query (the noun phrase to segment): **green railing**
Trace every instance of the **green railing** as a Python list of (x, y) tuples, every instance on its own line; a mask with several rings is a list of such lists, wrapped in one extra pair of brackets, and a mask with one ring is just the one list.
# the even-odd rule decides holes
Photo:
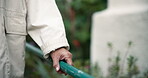
[[(73, 77), (76, 78), (95, 78), (82, 71), (68, 64), (63, 61), (60, 61), (60, 64), (59, 62), (61, 70)], [(26, 50), (27, 50), (34, 53), (35, 55), (36, 53), (39, 57), (43, 58), (43, 55), (41, 50), (27, 43), (26, 44)], [(49, 60), (45, 60), (50, 64), (52, 63), (51, 59), (47, 59)]]

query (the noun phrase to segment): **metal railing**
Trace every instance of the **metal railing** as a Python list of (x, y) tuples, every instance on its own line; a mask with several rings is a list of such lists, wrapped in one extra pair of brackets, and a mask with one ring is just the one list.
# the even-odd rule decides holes
[[(71, 76), (75, 78), (95, 78), (90, 75), (72, 66), (68, 64), (63, 61), (61, 61), (59, 62), (60, 66), (60, 69)], [(43, 58), (43, 55), (41, 50), (33, 46), (28, 43), (26, 43), (26, 50), (27, 50), (34, 53), (35, 55), (36, 53), (39, 57)], [(47, 59), (49, 60), (46, 60), (50, 65), (52, 61), (50, 60), (52, 59)]]

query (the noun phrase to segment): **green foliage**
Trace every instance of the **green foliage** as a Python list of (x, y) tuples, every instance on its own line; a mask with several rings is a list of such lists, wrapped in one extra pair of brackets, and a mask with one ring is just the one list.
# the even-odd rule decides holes
[(80, 58), (84, 60), (87, 59), (89, 59), (90, 43), (90, 38), (91, 22), (91, 17), (94, 12), (102, 10), (106, 8), (107, 6), (107, 0), (56, 0), (57, 4), (58, 5), (63, 17), (64, 22), (66, 29), (67, 37), (71, 47), (71, 49), (70, 49), (74, 56), (79, 56), (75, 58)]
[(120, 69), (120, 59), (119, 52), (118, 54), (115, 58), (115, 60), (111, 66), (109, 68), (109, 74), (108, 78), (118, 78)]
[(105, 78), (103, 76), (103, 72), (102, 74), (101, 69), (98, 65), (98, 63), (95, 64), (95, 65), (91, 67), (92, 71), (91, 70), (92, 75), (96, 78)]
[(107, 2), (107, 0), (72, 0), (74, 1), (70, 4), (72, 4), (72, 8), (74, 8), (78, 13), (79, 14), (83, 15), (81, 14), (87, 14), (88, 15), (94, 13), (94, 12), (99, 10), (103, 10), (106, 6), (105, 6)]
[(131, 41), (128, 42), (128, 47), (132, 47), (130, 46), (134, 43)]
[(107, 44), (109, 48), (109, 49), (113, 49), (113, 44), (110, 42), (107, 43)]
[(137, 75), (139, 72), (139, 70), (136, 64), (137, 58), (136, 58), (132, 56), (131, 56), (127, 59), (128, 61), (128, 67), (127, 72), (128, 72), (127, 76), (129, 76), (126, 78), (132, 78), (132, 76)]
[[(89, 69), (90, 71), (90, 64), (89, 66), (90, 62), (87, 60), (83, 62), (82, 61), (81, 59), (78, 59), (74, 61), (74, 66), (79, 69), (82, 70), (87, 73), (90, 73)], [(82, 63), (83, 63), (83, 64), (82, 65)]]
[[(121, 70), (119, 69), (122, 68), (120, 64), (120, 58), (119, 54), (115, 57), (115, 61), (113, 62), (111, 63), (113, 63), (109, 68), (109, 76), (108, 74), (107, 78), (148, 78), (148, 70), (147, 70), (142, 74), (142, 71), (140, 74), (140, 72), (137, 65), (136, 64), (136, 63), (138, 59), (137, 58), (133, 56), (129, 56), (127, 59), (127, 69), (125, 73), (119, 74)], [(141, 73), (142, 75), (142, 76), (140, 75)]]
[[(109, 68), (109, 73), (107, 77), (104, 77), (100, 67), (99, 67), (97, 63), (94, 66), (90, 67), (90, 63), (89, 60), (85, 60), (83, 63), (81, 59), (78, 59), (74, 61), (74, 66), (79, 69), (87, 73), (91, 74), (96, 78), (148, 78), (148, 70), (147, 70), (144, 72), (140, 72), (137, 65), (136, 64), (137, 60), (138, 60), (137, 58), (133, 56), (129, 56), (126, 60), (127, 60), (127, 71), (126, 69), (125, 73), (120, 74), (121, 68), (122, 68), (120, 64), (121, 62), (120, 54), (118, 52), (118, 55), (116, 57), (112, 58), (111, 64)], [(33, 54), (29, 52), (27, 52), (26, 55), (26, 65), (25, 78), (71, 78), (70, 76), (66, 76), (58, 74), (52, 66), (52, 65), (49, 64), (42, 59)], [(138, 75), (141, 74), (143, 75)], [(91, 73), (90, 71), (91, 69)]]
[[(130, 49), (132, 48), (133, 42), (131, 41), (129, 41), (127, 47), (127, 52), (126, 50), (125, 54), (123, 58), (120, 58), (120, 54), (119, 50), (118, 53), (116, 57), (114, 58), (111, 56), (109, 58), (109, 76), (108, 74), (107, 78), (147, 78), (148, 76), (147, 70), (146, 73), (145, 71), (141, 77), (140, 74), (142, 74), (142, 72), (140, 72), (138, 66), (137, 67), (136, 63), (138, 60), (139, 59), (133, 56), (129, 55)], [(110, 55), (112, 55), (113, 51), (112, 52), (113, 48), (113, 44), (110, 42), (108, 42), (107, 45), (109, 48), (111, 54)], [(123, 74), (123, 69), (125, 69), (124, 67), (125, 63), (127, 67), (127, 69)], [(126, 62), (127, 59), (127, 64)]]

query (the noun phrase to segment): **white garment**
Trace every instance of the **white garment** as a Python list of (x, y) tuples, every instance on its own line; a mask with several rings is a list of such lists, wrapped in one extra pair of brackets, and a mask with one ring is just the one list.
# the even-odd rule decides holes
[(25, 51), (25, 41), (27, 33), (28, 33), (41, 48), (45, 57), (46, 58), (47, 58), (49, 53), (54, 50), (61, 47), (66, 47), (68, 50), (69, 46), (66, 38), (65, 31), (62, 19), (59, 11), (56, 5), (55, 0), (0, 0), (0, 44), (1, 42), (0, 49), (0, 78), (23, 78), (24, 73), (25, 61), (24, 62), (25, 55), (24, 49)]
[(46, 55), (53, 50), (54, 50), (60, 47), (64, 47), (63, 46), (68, 48), (69, 45), (68, 44), (65, 33), (64, 25), (59, 11), (56, 5), (55, 0), (27, 0), (28, 16), (27, 20), (28, 24), (28, 32), (29, 34), (41, 48), (43, 51), (45, 56), (47, 57)]

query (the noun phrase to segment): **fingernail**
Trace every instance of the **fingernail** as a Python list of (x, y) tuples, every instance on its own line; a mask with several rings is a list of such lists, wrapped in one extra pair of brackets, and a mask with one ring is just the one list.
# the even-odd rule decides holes
[(59, 67), (56, 67), (56, 71), (59, 71)]

